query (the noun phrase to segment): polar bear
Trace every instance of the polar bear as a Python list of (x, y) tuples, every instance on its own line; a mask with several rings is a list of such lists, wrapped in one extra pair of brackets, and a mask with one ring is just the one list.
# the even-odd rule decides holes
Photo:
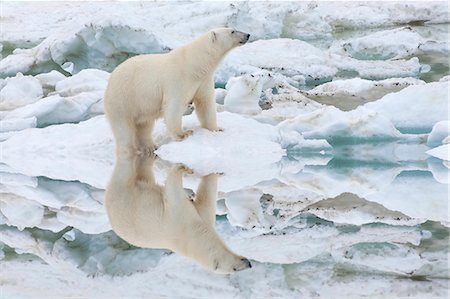
[(156, 183), (153, 172), (154, 157), (147, 155), (134, 155), (126, 157), (118, 157), (112, 177), (106, 190), (105, 201), (108, 216), (113, 229), (121, 238), (136, 246), (147, 248), (160, 248), (169, 249), (181, 255), (190, 257), (207, 269), (219, 273), (230, 273), (246, 269), (251, 267), (249, 260), (232, 252), (219, 237), (214, 228), (215, 222), (215, 209), (217, 192), (218, 174), (211, 174), (203, 177), (198, 187), (195, 198), (191, 199), (183, 188), (182, 181), (183, 174), (190, 170), (181, 166), (175, 166), (168, 175), (165, 185), (161, 186)]
[(191, 134), (193, 131), (182, 131), (182, 116), (188, 104), (193, 103), (198, 118), (202, 127), (214, 131), (220, 130), (217, 125), (214, 95), (214, 71), (222, 59), (230, 50), (247, 42), (250, 35), (230, 28), (218, 28), (204, 34), (192, 42), (165, 54), (155, 54), (139, 55), (131, 58), (122, 63), (113, 71), (109, 80), (104, 99), (105, 112), (111, 126), (116, 142), (116, 148), (119, 152), (123, 149), (137, 151), (143, 150), (147, 152), (155, 149), (151, 134), (156, 119), (164, 117), (168, 131), (177, 139), (181, 139)]

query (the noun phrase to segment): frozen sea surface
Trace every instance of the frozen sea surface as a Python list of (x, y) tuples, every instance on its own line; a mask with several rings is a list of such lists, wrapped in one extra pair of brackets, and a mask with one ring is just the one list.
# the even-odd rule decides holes
[[(449, 298), (450, 213), (449, 208), (449, 23), (447, 2), (295, 2), (2, 2), (0, 52), (0, 298), (200, 298), (400, 298)], [(171, 139), (162, 120), (155, 125), (156, 156), (127, 161), (116, 161), (113, 138), (103, 111), (103, 94), (111, 71), (120, 62), (136, 54), (167, 52), (210, 28), (228, 25), (253, 34), (249, 44), (232, 51), (215, 74), (218, 123), (224, 132), (210, 132), (201, 128), (194, 114), (183, 116), (183, 126), (195, 133), (179, 143)], [(164, 203), (163, 213), (155, 192), (176, 186), (182, 195)], [(191, 219), (209, 235), (195, 233), (194, 227), (182, 224)], [(230, 274), (215, 273), (246, 268), (245, 257), (253, 267)], [(117, 198), (125, 200), (123, 206), (115, 205)], [(218, 256), (209, 247), (222, 248)], [(176, 224), (168, 231), (166, 223)]]

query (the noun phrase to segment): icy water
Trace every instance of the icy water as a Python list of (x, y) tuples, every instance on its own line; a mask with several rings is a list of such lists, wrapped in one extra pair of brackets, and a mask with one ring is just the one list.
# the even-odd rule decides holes
[[(2, 175), (2, 190), (8, 190), (1, 204), (2, 214), (9, 219), (10, 225), (0, 225), (0, 234), (3, 244), (2, 274), (3, 298), (12, 298), (15, 287), (8, 282), (8, 274), (22, 271), (20, 284), (26, 286), (20, 290), (25, 297), (31, 295), (32, 290), (53, 288), (52, 294), (81, 293), (79, 283), (92, 297), (107, 294), (142, 296), (153, 296), (166, 278), (184, 290), (167, 293), (196, 297), (210, 291), (219, 297), (285, 296), (318, 296), (339, 297), (372, 295), (407, 297), (446, 297), (449, 291), (448, 278), (449, 229), (440, 222), (448, 222), (448, 186), (436, 181), (429, 169), (443, 166), (440, 161), (413, 155), (400, 161), (385, 148), (395, 148), (398, 144), (378, 144), (354, 145), (359, 155), (352, 155), (352, 144), (338, 146), (334, 157), (325, 157), (324, 165), (304, 166), (303, 162), (312, 159), (291, 153), (281, 161), (287, 173), (278, 178), (230, 192), (221, 192), (220, 183), (226, 174), (201, 177), (178, 165), (170, 165), (160, 160), (139, 159), (119, 162), (112, 178), (114, 188), (107, 191), (105, 200), (105, 191), (76, 181), (52, 180), (48, 178)], [(47, 225), (54, 230), (56, 221), (61, 224), (58, 232), (29, 227), (39, 212), (45, 218), (40, 227)], [(249, 258), (252, 268), (231, 275), (215, 274), (209, 271), (220, 269), (227, 272), (244, 268), (241, 257)], [(30, 202), (25, 202), (25, 198), (38, 198), (43, 204), (39, 210)], [(188, 224), (204, 225), (200, 232), (209, 231), (207, 238)], [(221, 256), (207, 256), (213, 247)], [(65, 286), (65, 290), (56, 290), (59, 281)], [(22, 206), (13, 205), (12, 200), (24, 202)], [(217, 216), (214, 224), (217, 185)], [(127, 290), (129, 285), (139, 285), (137, 289)], [(160, 192), (167, 192), (169, 198), (163, 198)], [(28, 180), (28, 186), (16, 185)], [(222, 241), (231, 249), (226, 251)], [(239, 177), (227, 179), (239, 181)]]

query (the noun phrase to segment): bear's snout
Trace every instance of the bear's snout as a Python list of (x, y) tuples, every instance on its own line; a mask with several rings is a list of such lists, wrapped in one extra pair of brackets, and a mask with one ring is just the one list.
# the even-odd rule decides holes
[(249, 40), (250, 34), (246, 33), (243, 33), (243, 36), (240, 42), (242, 44), (244, 44)]

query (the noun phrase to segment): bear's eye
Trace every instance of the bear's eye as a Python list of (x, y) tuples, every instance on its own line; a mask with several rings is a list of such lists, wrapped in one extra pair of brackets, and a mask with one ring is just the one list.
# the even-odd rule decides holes
[(234, 34), (236, 32), (234, 30), (230, 33)]

